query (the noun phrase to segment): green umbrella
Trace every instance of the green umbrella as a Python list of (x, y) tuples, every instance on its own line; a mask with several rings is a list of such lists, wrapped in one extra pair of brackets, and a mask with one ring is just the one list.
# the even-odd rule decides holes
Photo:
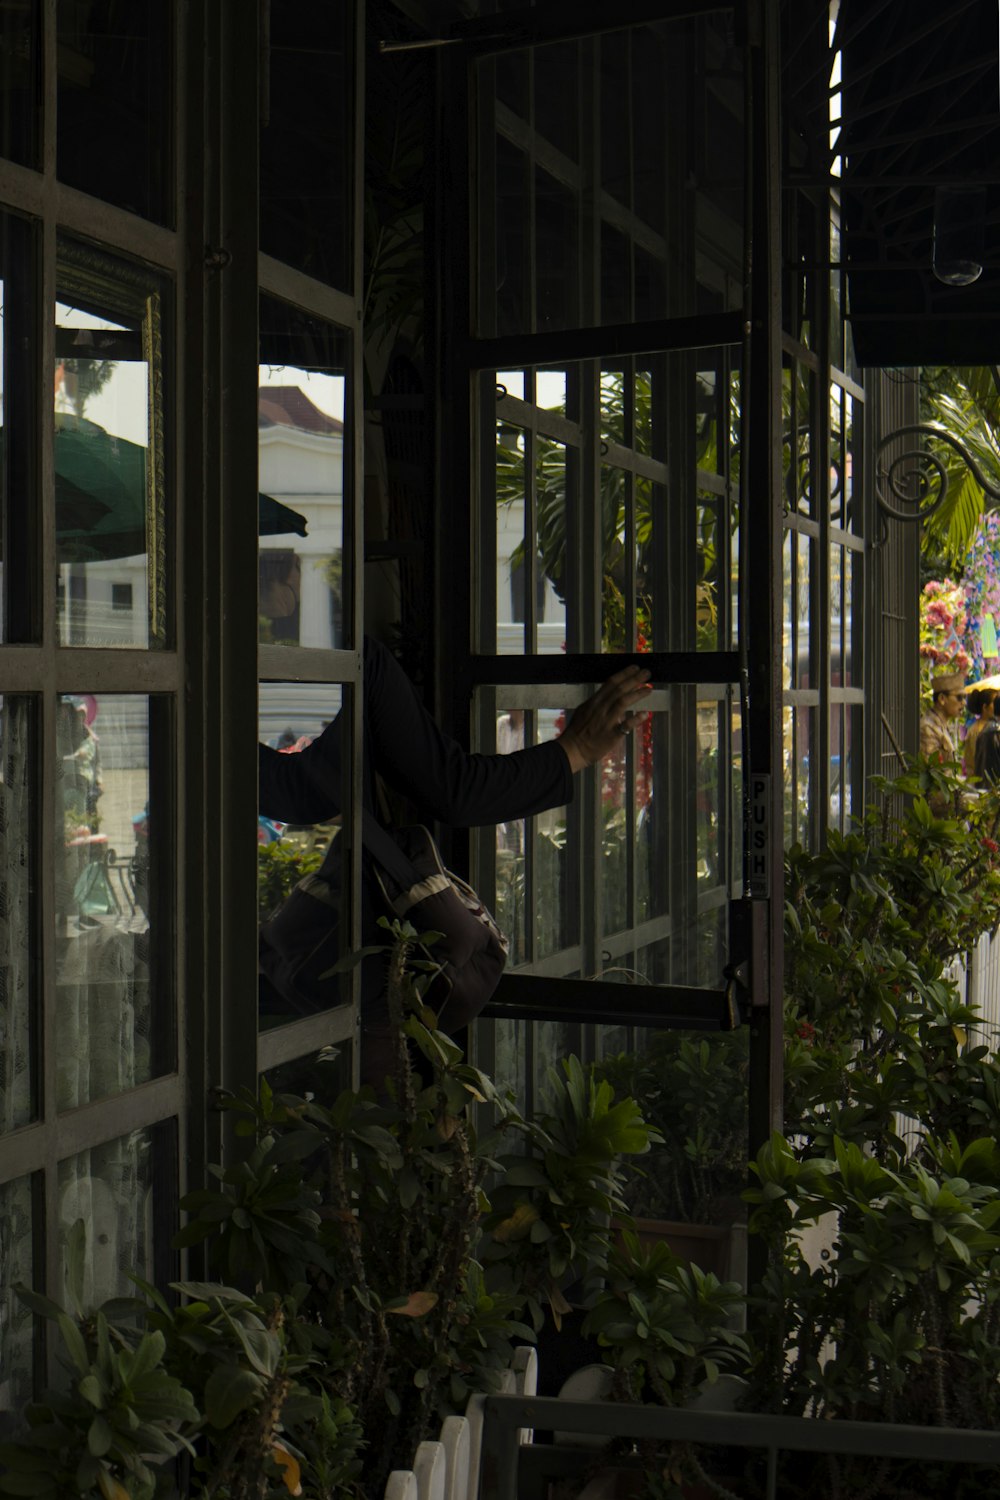
[[(56, 522), (58, 558), (62, 562), (82, 562), (141, 555), (147, 550), (147, 448), (113, 435), (88, 420), (59, 413), (56, 418), (54, 449)], [(258, 492), (258, 531), (260, 535), (307, 534), (307, 518), (268, 495)], [(0, 463), (3, 457), (3, 431), (0, 427)]]

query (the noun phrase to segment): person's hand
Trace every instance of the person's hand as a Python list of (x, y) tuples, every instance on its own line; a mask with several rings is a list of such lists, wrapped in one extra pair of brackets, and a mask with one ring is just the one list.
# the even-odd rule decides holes
[(605, 758), (621, 745), (623, 736), (633, 731), (646, 721), (648, 713), (634, 711), (634, 705), (644, 699), (651, 690), (648, 670), (637, 666), (629, 666), (609, 677), (594, 695), (576, 709), (567, 728), (557, 741), (564, 749), (574, 773)]

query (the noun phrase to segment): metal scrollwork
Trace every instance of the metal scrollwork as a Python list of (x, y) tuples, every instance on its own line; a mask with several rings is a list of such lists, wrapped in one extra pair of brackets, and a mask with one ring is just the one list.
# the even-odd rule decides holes
[(993, 500), (1000, 501), (1000, 489), (990, 483), (965, 445), (947, 430), (934, 423), (905, 425), (882, 438), (876, 453), (875, 490), (877, 503), (884, 517), (904, 522), (922, 522), (935, 513), (944, 502), (948, 491), (947, 467), (943, 458), (926, 447), (909, 448), (886, 461), (885, 451), (905, 437), (919, 436), (947, 444), (958, 454), (985, 493)]

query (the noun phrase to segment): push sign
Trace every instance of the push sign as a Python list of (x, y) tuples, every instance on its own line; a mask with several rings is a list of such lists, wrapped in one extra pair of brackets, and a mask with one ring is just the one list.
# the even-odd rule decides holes
[(750, 895), (754, 899), (767, 899), (770, 895), (770, 859), (769, 855), (771, 802), (771, 774), (754, 773), (750, 779), (748, 861), (748, 879)]

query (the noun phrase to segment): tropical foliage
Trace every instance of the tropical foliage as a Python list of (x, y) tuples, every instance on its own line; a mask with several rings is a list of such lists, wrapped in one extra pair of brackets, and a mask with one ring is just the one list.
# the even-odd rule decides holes
[(972, 469), (945, 438), (926, 438), (927, 449), (941, 461), (947, 480), (946, 497), (923, 524), (922, 544), (925, 552), (942, 555), (947, 563), (954, 568), (969, 549), (984, 516), (1000, 499), (1000, 394), (995, 367), (948, 367), (925, 367), (921, 373), (921, 420), (936, 426), (962, 443), (976, 467)]
[[(319, 1080), (316, 1096), (261, 1092), (225, 1100), (248, 1152), (183, 1201), (189, 1217), (176, 1246), (200, 1248), (218, 1281), (176, 1284), (172, 1295), (141, 1283), (137, 1298), (91, 1311), (78, 1294), (69, 1313), (24, 1291), (33, 1309), (57, 1324), (68, 1353), (69, 1384), (25, 1411), (25, 1430), (0, 1449), (0, 1494), (152, 1500), (153, 1493), (233, 1500), (274, 1500), (292, 1493), (313, 1500), (382, 1494), (389, 1471), (410, 1465), (418, 1443), (475, 1391), (495, 1387), (514, 1350), (567, 1308), (563, 1289), (572, 1284), (588, 1295), (609, 1260), (614, 1218), (624, 1213), (621, 1159), (648, 1150), (649, 1134), (635, 1107), (573, 1057), (552, 1070), (544, 1109), (530, 1121), (439, 1031), (422, 997), (433, 963), (411, 959), (418, 935), (399, 924), (390, 932), (389, 993), (396, 1042), (394, 1067), (381, 1100), (369, 1088), (323, 1101)], [(481, 1106), (482, 1130), (473, 1119), (472, 1104)]]
[[(1000, 800), (995, 792), (970, 796), (950, 769), (919, 760), (905, 776), (880, 787), (880, 799), (848, 835), (830, 833), (827, 849), (814, 855), (795, 847), (788, 856), (786, 939), (786, 1136), (775, 1136), (753, 1163), (750, 1228), (772, 1249), (769, 1269), (751, 1304), (754, 1357), (750, 1405), (794, 1415), (992, 1428), (1000, 1419), (1000, 1209), (996, 1198), (1000, 1179), (1000, 1065), (992, 1039), (960, 996), (949, 965), (1000, 923)], [(826, 1458), (787, 1460), (789, 1492), (894, 1496), (954, 1494), (955, 1476)], [(935, 818), (930, 809), (934, 794), (963, 810), (954, 818)], [(969, 1496), (993, 1492), (970, 1475)]]

